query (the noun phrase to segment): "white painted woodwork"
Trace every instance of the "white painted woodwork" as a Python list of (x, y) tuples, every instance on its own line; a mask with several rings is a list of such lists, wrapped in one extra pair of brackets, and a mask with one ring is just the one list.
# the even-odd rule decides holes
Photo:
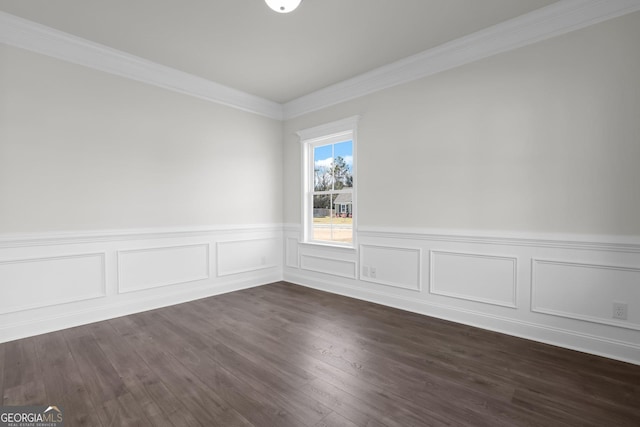
[(105, 253), (87, 253), (86, 254), (68, 255), (6, 260), (0, 258), (0, 315), (15, 312), (51, 306), (61, 306), (67, 303), (76, 302), (105, 296)]
[(344, 260), (337, 257), (329, 257), (321, 255), (303, 254), (300, 257), (300, 268), (308, 271), (322, 273), (326, 275), (354, 279), (356, 275), (356, 262), (351, 260)]
[(513, 257), (506, 257), (483, 254), (452, 252), (432, 250), (430, 257), (430, 292), (434, 294), (515, 308), (516, 304), (517, 276), (517, 259)]
[(208, 279), (210, 275), (209, 260), (209, 243), (201, 244), (145, 248), (139, 249), (118, 251), (118, 292), (123, 293), (171, 285), (183, 284)]
[(281, 251), (278, 239), (272, 238), (261, 238), (255, 239), (217, 242), (217, 271), (218, 276), (225, 276), (278, 267), (279, 259), (278, 255)]
[(421, 291), (422, 261), (422, 254), (421, 249), (370, 245), (360, 245), (360, 280), (363, 281), (417, 291)]
[[(277, 225), (195, 227), (53, 233), (34, 233), (26, 235), (0, 235), (0, 343), (12, 340), (233, 291), (274, 282), (282, 279), (283, 252), (282, 227)], [(215, 275), (214, 268), (220, 269), (221, 275)], [(215, 250), (219, 251), (216, 265)]]
[(286, 241), (285, 253), (286, 265), (287, 267), (291, 267), (298, 268), (299, 264), (299, 260), (298, 245), (299, 242), (297, 238), (287, 238)]
[[(640, 364), (640, 241), (629, 237), (523, 233), (504, 233), (468, 230), (423, 230), (377, 227), (360, 228), (358, 235), (358, 250), (301, 244), (296, 249), (293, 244), (300, 237), (300, 226), (286, 225), (283, 237), (290, 242), (284, 250), (288, 258), (300, 252), (300, 266), (284, 265), (284, 279), (294, 283), (448, 320), (581, 351)], [(612, 302), (628, 303), (628, 320), (612, 320)], [(351, 268), (358, 266), (357, 277), (351, 274)], [(422, 287), (414, 287), (419, 276)], [(375, 277), (371, 277), (371, 267), (376, 269)], [(369, 276), (363, 275), (367, 267)]]
[(378, 68), (282, 104), (263, 98), (96, 43), (4, 12), (0, 12), (0, 43), (4, 43), (53, 57), (192, 96), (276, 119), (289, 119), (391, 87), (412, 81), (485, 58), (586, 27), (593, 24), (640, 10), (640, 0), (563, 0), (469, 35)]
[[(625, 328), (640, 330), (640, 268), (542, 259), (533, 259), (532, 293), (531, 310), (536, 312)], [(614, 302), (627, 303), (629, 308), (627, 320), (618, 320), (613, 318), (613, 306)]]

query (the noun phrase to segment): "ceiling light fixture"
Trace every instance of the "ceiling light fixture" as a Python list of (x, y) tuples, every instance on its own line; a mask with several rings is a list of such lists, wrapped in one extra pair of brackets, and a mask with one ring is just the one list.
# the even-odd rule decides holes
[(300, 4), (302, 0), (265, 0), (266, 4), (273, 10), (279, 13), (288, 13), (294, 11)]

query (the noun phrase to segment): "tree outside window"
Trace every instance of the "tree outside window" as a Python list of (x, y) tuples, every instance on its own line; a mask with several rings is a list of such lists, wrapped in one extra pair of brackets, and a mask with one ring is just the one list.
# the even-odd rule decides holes
[(353, 187), (354, 183), (353, 168), (353, 140), (348, 140), (330, 144), (313, 146), (313, 189), (312, 193), (313, 201), (311, 240), (323, 242), (353, 243)]

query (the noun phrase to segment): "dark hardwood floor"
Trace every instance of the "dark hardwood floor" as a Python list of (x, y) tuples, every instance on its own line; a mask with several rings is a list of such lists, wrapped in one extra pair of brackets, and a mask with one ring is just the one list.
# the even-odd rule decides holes
[(278, 283), (21, 340), (0, 344), (0, 387), (4, 405), (56, 405), (64, 407), (66, 425), (115, 426), (143, 425), (164, 426), (350, 426), (392, 427), (458, 425), (481, 426), (640, 426), (640, 367), (486, 331), (284, 283)]

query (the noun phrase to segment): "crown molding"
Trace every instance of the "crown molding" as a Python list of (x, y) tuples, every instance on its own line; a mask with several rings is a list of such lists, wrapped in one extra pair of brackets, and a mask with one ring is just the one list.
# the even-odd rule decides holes
[(512, 50), (640, 10), (640, 0), (562, 0), (551, 5), (373, 70), (285, 103), (281, 104), (184, 72), (30, 21), (0, 11), (0, 42), (112, 74), (160, 87), (169, 90), (278, 120), (286, 120), (401, 84), (406, 83), (501, 53)]
[(373, 70), (293, 100), (284, 104), (284, 120), (290, 119), (388, 88), (413, 81), (492, 56), (522, 47), (630, 13), (640, 10), (640, 0), (562, 0), (556, 3), (518, 17)]
[(282, 105), (278, 103), (231, 88), (227, 86), (135, 56), (64, 32), (0, 11), (0, 42), (80, 65), (184, 94), (209, 101), (282, 121)]

